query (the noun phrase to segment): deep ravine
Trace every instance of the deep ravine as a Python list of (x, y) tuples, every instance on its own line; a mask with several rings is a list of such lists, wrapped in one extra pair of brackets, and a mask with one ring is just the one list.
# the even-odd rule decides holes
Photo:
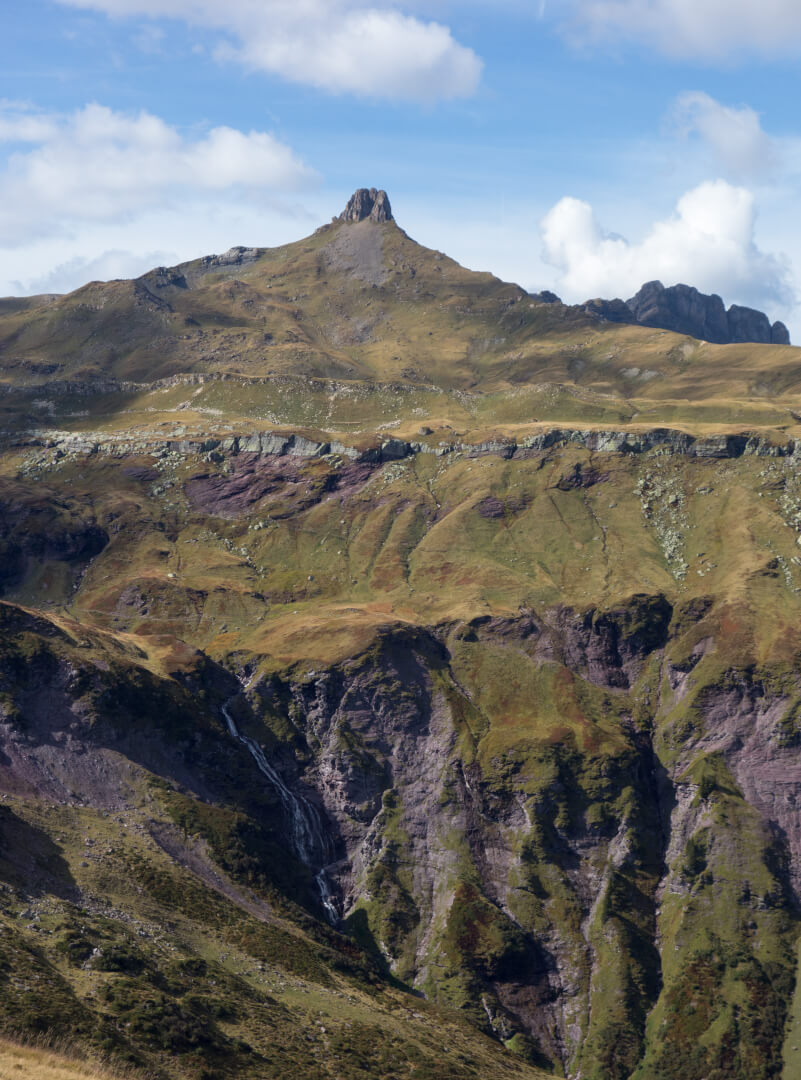
[(230, 735), (247, 748), (262, 775), (267, 779), (279, 795), (289, 826), (289, 833), (293, 848), (300, 861), (314, 872), (322, 906), (331, 925), (336, 926), (340, 921), (340, 915), (336, 905), (334, 893), (327, 875), (326, 867), (331, 860), (331, 843), (322, 826), (319, 812), (310, 801), (292, 791), (269, 762), (256, 740), (240, 733), (228, 707), (240, 694), (236, 694), (220, 707)]

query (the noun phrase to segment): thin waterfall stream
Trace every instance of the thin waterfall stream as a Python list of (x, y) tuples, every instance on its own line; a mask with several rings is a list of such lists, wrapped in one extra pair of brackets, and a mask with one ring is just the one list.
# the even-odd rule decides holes
[(257, 767), (278, 793), (289, 825), (293, 848), (300, 861), (312, 870), (319, 867), (315, 874), (315, 882), (319, 891), (322, 905), (331, 924), (337, 926), (340, 920), (325, 867), (330, 860), (332, 845), (323, 828), (319, 811), (310, 801), (292, 791), (268, 761), (262, 749), (255, 739), (240, 733), (228, 707), (238, 694), (222, 705), (221, 711), (231, 736), (246, 747), (256, 763)]

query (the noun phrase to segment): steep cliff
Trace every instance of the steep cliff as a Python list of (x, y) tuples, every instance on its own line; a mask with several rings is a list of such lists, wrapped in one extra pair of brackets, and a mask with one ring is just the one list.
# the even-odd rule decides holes
[(582, 310), (614, 323), (630, 323), (667, 330), (688, 335), (707, 342), (722, 344), (743, 343), (757, 343), (779, 345), (790, 345), (788, 328), (780, 321), (771, 324), (764, 312), (738, 305), (731, 305), (727, 310), (720, 296), (703, 294), (693, 287), (682, 284), (666, 287), (660, 281), (651, 281), (644, 284), (635, 296), (627, 301), (596, 298), (585, 302)]
[(659, 280), (643, 284), (637, 295), (625, 303), (636, 321), (642, 325), (662, 328), (688, 334), (706, 341), (723, 344), (743, 342), (790, 345), (788, 329), (780, 322), (770, 323), (765, 313), (735, 304), (727, 310), (719, 296), (702, 294), (695, 288), (680, 284), (665, 288)]

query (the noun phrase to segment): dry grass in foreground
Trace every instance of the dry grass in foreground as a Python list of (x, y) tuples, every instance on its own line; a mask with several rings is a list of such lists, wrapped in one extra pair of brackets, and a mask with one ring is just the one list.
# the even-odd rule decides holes
[(79, 1051), (66, 1045), (49, 1048), (33, 1045), (23, 1045), (0, 1038), (0, 1080), (117, 1080), (121, 1075), (118, 1070), (104, 1067), (82, 1057)]

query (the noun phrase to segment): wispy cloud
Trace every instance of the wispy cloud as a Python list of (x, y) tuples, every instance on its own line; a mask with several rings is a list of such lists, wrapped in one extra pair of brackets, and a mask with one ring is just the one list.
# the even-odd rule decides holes
[(116, 249), (105, 251), (94, 257), (76, 256), (59, 264), (44, 274), (26, 281), (16, 281), (14, 291), (21, 294), (37, 294), (69, 292), (91, 280), (107, 281), (115, 279), (136, 277), (157, 266), (177, 262), (175, 253), (157, 251), (141, 254)]
[(133, 38), (134, 45), (142, 52), (151, 55), (157, 55), (164, 52), (164, 45), (165, 31), (160, 27), (150, 23), (147, 23), (138, 29)]
[(569, 14), (568, 32), (574, 37), (617, 43), (624, 41), (641, 43), (675, 58), (719, 61), (740, 56), (798, 55), (801, 50), (801, 6), (797, 0), (721, 0), (562, 0), (563, 7)]
[(747, 106), (726, 106), (704, 92), (692, 91), (679, 96), (670, 110), (667, 125), (682, 137), (698, 137), (712, 153), (716, 164), (732, 176), (746, 178), (764, 178), (770, 176), (780, 166), (779, 144), (763, 130), (758, 112)]
[(425, 102), (469, 96), (477, 89), (483, 64), (473, 50), (456, 42), (447, 26), (402, 13), (380, 1), (372, 7), (364, 7), (347, 0), (134, 0), (57, 0), (64, 5), (119, 16), (181, 19), (192, 25), (211, 28), (223, 34), (216, 56), (326, 91), (389, 99)]

